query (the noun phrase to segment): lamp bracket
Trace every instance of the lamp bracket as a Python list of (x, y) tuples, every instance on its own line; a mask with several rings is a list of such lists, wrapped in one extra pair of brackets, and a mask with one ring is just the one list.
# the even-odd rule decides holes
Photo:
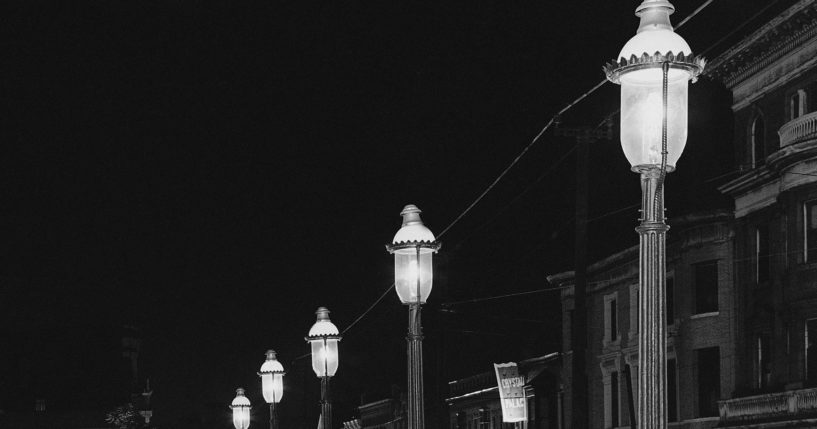
[(664, 63), (669, 63), (670, 68), (684, 70), (689, 72), (693, 83), (696, 82), (698, 77), (702, 72), (706, 64), (706, 60), (702, 57), (692, 55), (686, 56), (682, 51), (676, 55), (671, 52), (664, 54), (655, 51), (654, 55), (650, 55), (645, 52), (640, 58), (633, 55), (628, 59), (622, 57), (617, 61), (615, 60), (603, 66), (607, 79), (613, 83), (620, 84), (620, 80), (621, 76), (632, 71), (655, 68), (661, 68)]

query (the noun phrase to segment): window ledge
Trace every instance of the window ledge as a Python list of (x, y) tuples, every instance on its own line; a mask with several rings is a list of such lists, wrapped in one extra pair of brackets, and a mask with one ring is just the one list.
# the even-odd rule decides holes
[(709, 317), (717, 316), (719, 315), (719, 311), (713, 311), (715, 312), (710, 312), (695, 314), (690, 316), (690, 319), (697, 319)]

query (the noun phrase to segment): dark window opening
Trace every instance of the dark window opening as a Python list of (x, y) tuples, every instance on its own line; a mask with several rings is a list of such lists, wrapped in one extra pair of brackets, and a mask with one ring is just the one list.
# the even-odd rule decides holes
[(766, 154), (765, 139), (765, 124), (762, 116), (758, 115), (752, 123), (751, 132), (751, 139), (752, 161), (754, 166), (762, 165), (765, 161)]
[(619, 413), (619, 376), (618, 372), (612, 372), (610, 377), (611, 401), (611, 417), (612, 427), (616, 427), (620, 426)]
[(609, 308), (610, 320), (609, 326), (610, 330), (609, 335), (610, 341), (617, 341), (617, 308), (616, 301), (617, 300), (613, 299), (609, 301), (610, 310)]
[(804, 259), (807, 263), (812, 260), (817, 260), (817, 200), (813, 200), (804, 203), (804, 242), (805, 248), (804, 255)]
[(718, 416), (719, 411), (717, 402), (720, 398), (720, 356), (718, 347), (713, 347), (696, 350), (697, 359), (698, 383), (698, 417), (705, 417)]
[(678, 411), (677, 380), (676, 359), (669, 359), (667, 362), (667, 416), (669, 422), (678, 422)]
[(666, 279), (666, 309), (665, 309), (667, 324), (671, 326), (674, 322), (675, 317), (674, 310), (674, 278), (670, 277)]
[(806, 356), (806, 382), (808, 386), (817, 386), (817, 319), (811, 319), (806, 322), (805, 340), (806, 338), (805, 350)]
[(769, 226), (765, 224), (763, 225), (758, 225), (756, 231), (756, 244), (755, 248), (756, 258), (756, 276), (758, 284), (768, 282), (770, 278), (770, 272), (771, 258), (769, 240)]
[(757, 378), (756, 382), (758, 389), (767, 389), (769, 382), (771, 373), (770, 366), (771, 357), (770, 354), (768, 337), (762, 335), (757, 337), (757, 354), (756, 358)]
[(714, 312), (718, 311), (718, 261), (709, 261), (694, 265), (695, 297), (695, 310), (696, 314)]

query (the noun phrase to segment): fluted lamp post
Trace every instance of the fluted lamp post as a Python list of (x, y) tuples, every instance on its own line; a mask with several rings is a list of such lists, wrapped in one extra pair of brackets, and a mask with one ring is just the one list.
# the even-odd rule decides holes
[(330, 311), (324, 307), (319, 307), (317, 311), (317, 321), (310, 329), (306, 340), (311, 346), (312, 367), (317, 376), (321, 379), (321, 415), (322, 429), (332, 429), (332, 411), (330, 385), (330, 378), (335, 375), (339, 365), (338, 350), (338, 343), (341, 339), (339, 331), (329, 318)]
[(251, 405), (249, 400), (245, 395), (245, 390), (242, 388), (236, 388), (236, 397), (234, 398), (230, 407), (232, 409), (233, 417), (233, 422), (235, 429), (248, 429), (250, 425), (250, 413)]
[(625, 44), (616, 61), (606, 65), (605, 70), (608, 80), (621, 86), (621, 145), (633, 171), (640, 174), (642, 193), (641, 223), (636, 229), (640, 237), (639, 296), (639, 346), (636, 420), (639, 429), (667, 428), (665, 296), (666, 266), (665, 243), (668, 227), (665, 222), (663, 193), (665, 174), (674, 170), (686, 143), (687, 135), (688, 81), (694, 82), (703, 69), (705, 60), (693, 56), (690, 48), (683, 38), (674, 32), (668, 16), (675, 10), (668, 0), (645, 0), (635, 9), (640, 22), (636, 35)]
[(283, 394), (283, 382), (284, 369), (280, 362), (278, 361), (274, 350), (268, 350), (266, 353), (266, 360), (262, 365), (258, 374), (261, 378), (262, 382), (262, 391), (264, 399), (269, 405), (269, 422), (270, 429), (277, 429), (278, 425), (276, 405), (281, 401)]
[(433, 234), (423, 223), (420, 217), (421, 211), (414, 205), (406, 205), (400, 214), (403, 218), (402, 226), (395, 235), (391, 244), (386, 245), (387, 250), (395, 256), (395, 288), (402, 303), (408, 305), (409, 313), (407, 344), (408, 366), (408, 429), (424, 429), (423, 358), (422, 353), (422, 342), (421, 307), (426, 301), (431, 292), (433, 280), (432, 255), (438, 251), (441, 245), (435, 238)]

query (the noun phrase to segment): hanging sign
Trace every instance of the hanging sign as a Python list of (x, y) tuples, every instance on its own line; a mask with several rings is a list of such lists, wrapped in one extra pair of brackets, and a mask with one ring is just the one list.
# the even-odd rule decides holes
[(497, 378), (503, 417), (503, 422), (509, 423), (527, 421), (527, 409), (524, 389), (525, 381), (525, 377), (519, 375), (518, 368), (516, 363), (510, 363), (494, 364)]

